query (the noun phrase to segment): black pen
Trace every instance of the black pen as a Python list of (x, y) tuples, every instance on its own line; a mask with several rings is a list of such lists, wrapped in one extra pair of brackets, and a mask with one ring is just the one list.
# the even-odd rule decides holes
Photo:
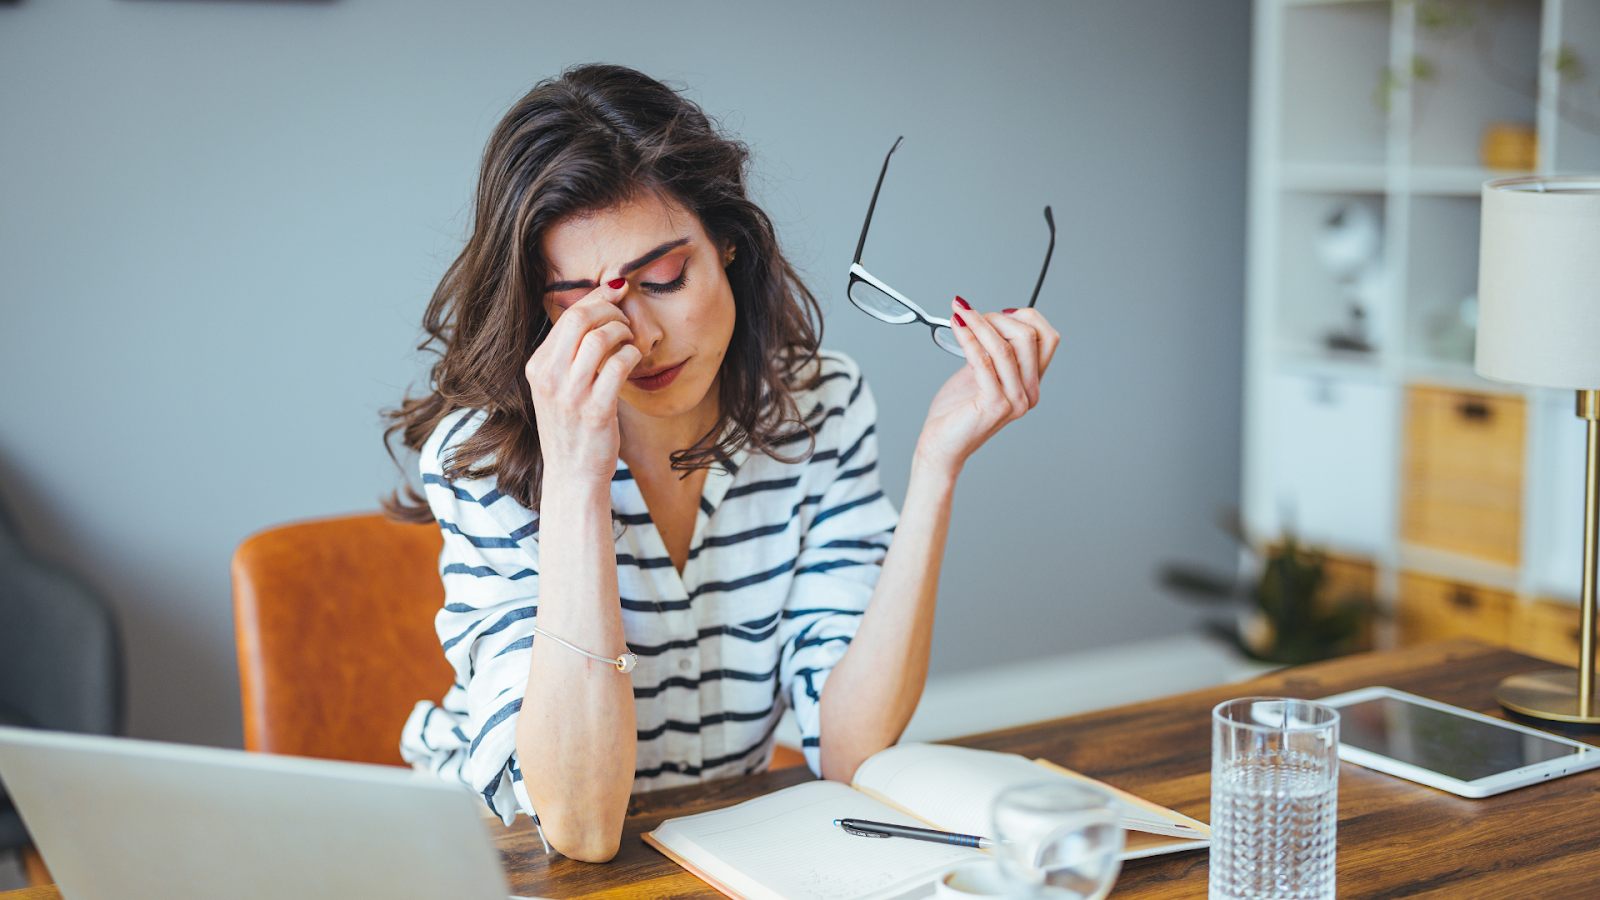
[(833, 820), (835, 825), (854, 835), (877, 838), (899, 837), (930, 842), (988, 850), (998, 845), (995, 841), (985, 837), (904, 826), (850, 818)]

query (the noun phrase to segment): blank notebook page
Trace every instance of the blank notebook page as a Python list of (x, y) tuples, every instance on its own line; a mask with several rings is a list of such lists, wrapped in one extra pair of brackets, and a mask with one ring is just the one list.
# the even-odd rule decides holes
[[(855, 787), (887, 799), (940, 829), (992, 838), (991, 811), (998, 795), (1011, 786), (1052, 781), (1078, 783), (1078, 779), (1053, 771), (1019, 755), (972, 749), (956, 746), (912, 743), (894, 746), (871, 757), (859, 767), (853, 781)], [(1124, 824), (1163, 823), (1163, 819), (1114, 796), (1110, 800), (1110, 806), (1122, 819)]]
[(653, 834), (658, 841), (746, 898), (809, 898), (813, 900), (883, 900), (894, 897), (925, 895), (935, 873), (957, 861), (986, 855), (977, 850), (904, 839), (874, 839), (850, 835), (832, 823), (835, 818), (859, 818), (923, 828), (919, 822), (835, 781), (806, 782), (729, 808), (667, 821)]
[(1064, 779), (1021, 756), (945, 745), (905, 744), (884, 750), (859, 766), (853, 782), (857, 788), (895, 799), (896, 804), (944, 830), (991, 837), (990, 814), (995, 798), (1008, 787), (1019, 784)]

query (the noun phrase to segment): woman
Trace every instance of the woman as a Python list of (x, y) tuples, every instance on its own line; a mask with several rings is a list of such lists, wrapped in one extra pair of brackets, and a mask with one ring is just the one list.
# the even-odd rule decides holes
[(979, 315), (958, 297), (951, 306), (968, 363), (937, 393), (918, 443), (902, 521), (877, 486), (874, 400), (850, 359), (818, 350), (816, 302), (779, 250), (770, 221), (745, 195), (746, 148), (719, 135), (696, 105), (634, 70), (589, 65), (537, 86), (513, 107), (490, 138), (480, 176), (473, 234), (432, 299), (424, 326), (442, 356), (432, 369), (433, 392), (393, 412), (405, 446), (419, 452), (424, 494), (391, 508), (411, 520), (437, 519), (446, 539), (440, 565), (448, 596), (436, 626), (458, 679), (439, 706), (420, 702), (401, 738), (406, 759), (470, 784), (508, 824), (519, 807), (532, 815), (551, 845), (572, 858), (601, 862), (615, 855), (630, 792), (764, 769), (783, 707), (794, 708), (813, 771), (846, 782), (865, 758), (896, 741), (916, 706), (926, 675), (938, 576), (956, 476), (973, 450), (1032, 406), (1059, 336), (1032, 308)]

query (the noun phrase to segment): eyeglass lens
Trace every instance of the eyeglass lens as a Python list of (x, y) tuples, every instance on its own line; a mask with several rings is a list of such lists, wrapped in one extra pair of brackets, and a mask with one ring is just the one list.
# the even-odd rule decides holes
[(864, 280), (854, 280), (849, 287), (849, 296), (853, 303), (870, 314), (884, 321), (895, 324), (912, 321), (915, 317), (913, 312), (897, 300)]

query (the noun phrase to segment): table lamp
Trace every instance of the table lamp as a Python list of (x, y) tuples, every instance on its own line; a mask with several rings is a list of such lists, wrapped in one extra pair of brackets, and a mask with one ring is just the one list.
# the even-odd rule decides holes
[(1576, 390), (1577, 414), (1587, 422), (1587, 457), (1579, 667), (1528, 672), (1505, 679), (1496, 692), (1498, 702), (1513, 713), (1572, 730), (1600, 730), (1600, 706), (1596, 697), (1595, 661), (1597, 568), (1600, 563), (1600, 175), (1586, 176), (1526, 176), (1490, 181), (1483, 186), (1476, 371), (1484, 377), (1504, 382)]

